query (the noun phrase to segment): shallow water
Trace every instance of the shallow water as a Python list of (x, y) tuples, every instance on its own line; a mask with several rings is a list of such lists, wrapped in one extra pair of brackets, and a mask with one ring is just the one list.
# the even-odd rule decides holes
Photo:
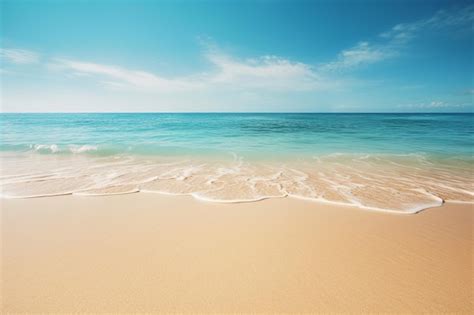
[(139, 192), (188, 194), (200, 199), (217, 202), (250, 202), (270, 198), (292, 197), (345, 204), (374, 210), (413, 213), (426, 208), (441, 205), (444, 200), (470, 202), (474, 201), (473, 174), (474, 115), (470, 114), (1, 114), (2, 139), (1, 144), (1, 170), (0, 185), (3, 197), (36, 197), (66, 194), (99, 195)]

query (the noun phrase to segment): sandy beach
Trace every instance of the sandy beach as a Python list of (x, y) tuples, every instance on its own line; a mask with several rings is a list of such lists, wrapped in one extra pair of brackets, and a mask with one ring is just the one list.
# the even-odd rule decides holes
[(7, 314), (133, 314), (474, 314), (474, 93), (473, 74), (474, 1), (343, 1), (277, 1), (233, 0), (166, 1), (134, 0), (104, 1), (0, 0), (0, 49), (0, 315)]
[(142, 193), (102, 197), (87, 197), (71, 196), (1, 201), (2, 273), (2, 313), (234, 313), (458, 313), (469, 314), (473, 312), (473, 240), (474, 210), (472, 205), (450, 203), (412, 215), (390, 214), (348, 207), (328, 205), (289, 198), (265, 200), (260, 202), (235, 204), (221, 204), (202, 202), (187, 196), (171, 196)]

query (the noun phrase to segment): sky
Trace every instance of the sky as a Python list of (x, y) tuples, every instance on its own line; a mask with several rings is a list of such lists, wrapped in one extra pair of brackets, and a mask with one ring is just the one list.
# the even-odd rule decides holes
[(472, 112), (474, 108), (473, 58), (474, 6), (470, 1), (328, 1), (95, 1), (42, 1), (0, 0), (0, 38), (1, 112)]

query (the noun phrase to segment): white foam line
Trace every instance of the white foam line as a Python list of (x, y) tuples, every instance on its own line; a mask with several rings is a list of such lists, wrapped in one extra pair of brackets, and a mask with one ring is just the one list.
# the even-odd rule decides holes
[(236, 203), (245, 203), (256, 202), (268, 199), (275, 198), (284, 198), (288, 195), (276, 196), (264, 196), (256, 198), (248, 199), (232, 199), (228, 200), (222, 199), (217, 199), (207, 198), (199, 195), (199, 192), (185, 193), (175, 193), (160, 191), (143, 189), (139, 191), (145, 193), (150, 193), (166, 195), (181, 196), (191, 196), (196, 199), (202, 201), (210, 202), (215, 203), (229, 203), (227, 204)]
[(287, 194), (280, 196), (263, 196), (258, 198), (246, 199), (233, 199), (229, 200), (208, 198), (198, 195), (198, 193), (174, 193), (159, 191), (144, 190), (140, 190), (140, 192), (149, 193), (153, 193), (166, 195), (183, 196), (191, 196), (196, 199), (202, 201), (216, 203), (224, 203), (228, 204), (237, 203), (246, 203), (262, 201), (267, 199), (278, 198), (285, 198), (287, 197), (319, 203), (335, 205), (345, 206), (367, 210), (387, 213), (396, 214), (406, 215), (415, 214), (427, 209), (442, 206), (443, 203), (420, 207), (416, 207), (411, 209), (405, 210), (386, 209), (377, 207), (364, 206), (360, 204), (354, 204), (342, 202), (331, 201), (321, 198), (315, 198), (299, 196), (300, 195)]
[(263, 200), (275, 198), (275, 199), (280, 198), (285, 198), (289, 195), (275, 196), (262, 196), (257, 198), (247, 199), (233, 199), (229, 200), (221, 199), (216, 199), (208, 198), (201, 196), (197, 195), (197, 193), (191, 193), (190, 195), (194, 197), (195, 199), (208, 202), (221, 203), (226, 203), (230, 204), (235, 203), (246, 203), (262, 201)]
[(120, 195), (131, 194), (140, 192), (140, 190), (138, 189), (133, 189), (133, 190), (122, 192), (101, 193), (93, 193), (79, 192), (75, 192), (71, 194), (75, 196), (88, 197), (108, 196), (110, 195)]
[[(233, 199), (229, 200), (208, 198), (198, 195), (198, 193), (174, 193), (161, 191), (145, 190), (136, 189), (132, 191), (114, 193), (92, 194), (86, 194), (79, 192), (67, 192), (50, 194), (19, 196), (15, 196), (0, 194), (0, 199), (25, 199), (49, 197), (71, 195), (85, 197), (132, 194), (141, 192), (176, 196), (191, 196), (196, 199), (202, 201), (216, 203), (224, 203), (228, 204), (237, 203), (245, 203), (256, 202), (268, 199), (277, 198), (293, 198), (318, 203), (351, 207), (360, 209), (380, 212), (401, 215), (408, 215), (415, 214), (428, 209), (442, 206), (445, 201), (439, 202), (441, 203), (420, 207), (415, 207), (411, 209), (405, 210), (386, 209), (377, 207), (365, 206), (359, 204), (355, 204), (335, 201), (330, 201), (323, 198), (317, 198), (307, 197), (291, 194), (285, 194), (281, 196), (263, 196), (258, 198), (246, 199)], [(470, 204), (474, 204), (474, 201), (446, 200), (451, 203)]]
[(474, 205), (474, 200), (472, 201), (466, 201), (456, 200), (446, 199), (446, 202), (452, 203), (465, 204), (470, 204)]
[(191, 195), (191, 193), (175, 193), (162, 191), (150, 190), (144, 189), (140, 189), (139, 193), (140, 192), (144, 193), (157, 194), (165, 195), (178, 196), (184, 196)]
[(289, 194), (288, 197), (319, 203), (337, 205), (352, 207), (361, 209), (387, 213), (396, 214), (400, 214), (404, 215), (415, 214), (427, 209), (442, 206), (443, 203), (425, 207), (416, 207), (411, 209), (405, 210), (386, 209), (377, 207), (365, 206), (360, 204), (356, 204), (334, 201), (330, 201), (323, 198), (315, 198), (307, 197), (291, 194)]
[(72, 195), (74, 193), (72, 192), (64, 192), (62, 193), (58, 193), (46, 194), (36, 195), (18, 196), (6, 195), (2, 194), (0, 197), (0, 198), (7, 199), (27, 199), (36, 198), (51, 197), (68, 195)]

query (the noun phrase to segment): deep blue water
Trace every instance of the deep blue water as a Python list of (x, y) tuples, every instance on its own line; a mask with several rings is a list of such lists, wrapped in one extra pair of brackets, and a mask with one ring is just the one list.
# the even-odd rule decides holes
[(389, 154), (423, 154), (434, 157), (453, 157), (470, 160), (473, 154), (474, 142), (474, 114), (319, 114), (297, 113), (189, 113), (101, 113), (85, 114), (0, 114), (1, 132), (1, 151), (22, 151), (35, 150), (41, 153), (69, 154), (73, 152), (100, 155), (124, 154), (163, 155), (208, 155), (225, 156), (233, 153), (246, 158), (290, 158), (338, 153)]

